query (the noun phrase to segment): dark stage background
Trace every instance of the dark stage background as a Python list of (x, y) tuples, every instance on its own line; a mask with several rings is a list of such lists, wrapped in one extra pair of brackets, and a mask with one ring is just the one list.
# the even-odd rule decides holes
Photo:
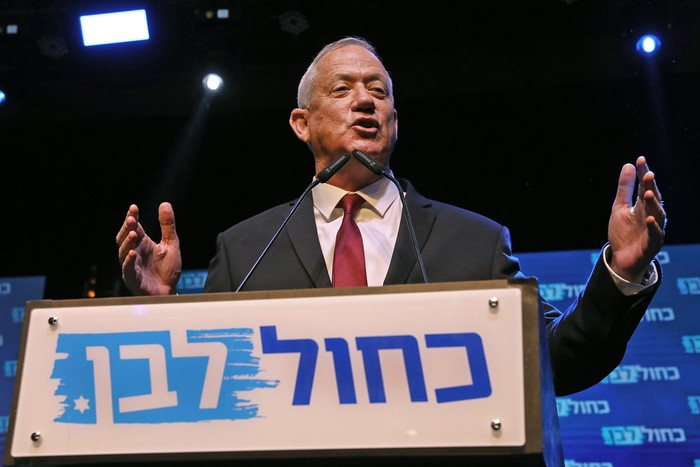
[[(606, 225), (621, 165), (645, 154), (660, 182), (669, 217), (667, 244), (686, 244), (699, 242), (698, 133), (700, 98), (700, 2), (687, 1), (652, 2), (585, 0), (529, 2), (375, 1), (370, 2), (262, 1), (209, 1), (111, 2), (116, 7), (147, 7), (152, 25), (150, 42), (87, 50), (78, 45), (77, 16), (97, 11), (91, 2), (2, 2), (0, 24), (19, 23), (19, 35), (0, 35), (0, 86), (9, 96), (0, 111), (0, 135), (2, 212), (0, 277), (46, 275), (46, 299), (82, 298), (89, 278), (95, 277), (98, 296), (122, 295), (114, 238), (130, 203), (138, 203), (148, 232), (158, 240), (157, 204), (164, 199), (174, 203), (186, 269), (205, 268), (214, 252), (216, 233), (265, 208), (298, 197), (311, 179), (314, 169), (311, 155), (287, 125), (289, 111), (294, 107), (297, 82), (318, 48), (345, 35), (361, 35), (374, 43), (393, 77), (401, 131), (392, 165), (395, 175), (409, 178), (424, 195), (483, 213), (511, 228), (515, 253), (599, 248), (606, 240)], [(225, 89), (199, 114), (202, 75), (212, 67), (225, 76)], [(658, 33), (663, 40), (660, 54), (645, 60), (634, 51), (634, 40), (647, 29)], [(208, 8), (230, 7), (229, 20), (206, 19)]]

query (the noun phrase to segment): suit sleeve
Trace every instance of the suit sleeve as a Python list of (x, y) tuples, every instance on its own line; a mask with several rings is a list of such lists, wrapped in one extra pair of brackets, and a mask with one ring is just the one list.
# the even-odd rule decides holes
[[(584, 287), (574, 302), (564, 311), (559, 310), (541, 297), (556, 395), (563, 396), (584, 390), (598, 383), (617, 367), (623, 359), (629, 342), (661, 282), (661, 266), (654, 260), (659, 276), (655, 285), (634, 295), (627, 296), (620, 291), (606, 267), (601, 253)], [(500, 240), (493, 259), (493, 277), (526, 277), (521, 270), (517, 258), (512, 254), (509, 230), (503, 226), (500, 235)]]
[[(628, 343), (637, 327), (661, 282), (660, 276), (655, 285), (634, 295), (626, 296), (617, 287), (605, 265), (601, 254), (588, 279), (584, 288), (576, 299), (566, 310), (562, 312), (543, 301), (554, 382), (557, 396), (566, 395), (584, 390), (598, 383), (617, 367), (624, 357)], [(661, 272), (660, 265), (656, 262), (657, 271)]]
[(207, 293), (220, 292), (230, 292), (234, 290), (227, 265), (226, 255), (227, 257), (223, 233), (219, 233), (216, 242), (216, 253), (210, 262), (203, 292)]

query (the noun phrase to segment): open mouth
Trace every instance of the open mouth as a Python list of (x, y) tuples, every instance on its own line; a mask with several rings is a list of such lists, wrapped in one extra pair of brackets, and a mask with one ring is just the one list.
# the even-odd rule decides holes
[(367, 137), (374, 137), (378, 134), (379, 126), (377, 122), (371, 119), (357, 119), (353, 124), (353, 128), (360, 136)]
[(379, 127), (378, 126), (377, 122), (371, 119), (357, 119), (352, 125), (357, 126), (369, 129), (376, 129)]

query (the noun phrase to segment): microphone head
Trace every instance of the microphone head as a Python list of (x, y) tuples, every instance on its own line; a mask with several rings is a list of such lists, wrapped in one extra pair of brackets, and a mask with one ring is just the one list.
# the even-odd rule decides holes
[(347, 154), (343, 154), (336, 160), (330, 164), (316, 175), (316, 180), (321, 183), (325, 183), (336, 173), (350, 160), (350, 156)]
[(352, 151), (353, 156), (357, 159), (371, 171), (377, 175), (384, 176), (387, 174), (385, 167), (380, 163), (373, 158), (367, 155), (360, 151), (356, 149)]

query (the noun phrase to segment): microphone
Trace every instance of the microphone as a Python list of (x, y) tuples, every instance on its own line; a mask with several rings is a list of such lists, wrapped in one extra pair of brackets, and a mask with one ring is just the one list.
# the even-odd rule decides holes
[(236, 290), (236, 293), (240, 291), (255, 270), (262, 259), (288, 222), (297, 209), (301, 202), (314, 187), (321, 183), (325, 183), (347, 163), (350, 159), (349, 154), (344, 154), (331, 163), (325, 168), (318, 172), (311, 183), (307, 186), (300, 197), (296, 201), (273, 236), (257, 259)]
[(302, 196), (303, 196), (312, 188), (320, 183), (325, 183), (336, 173), (350, 160), (350, 156), (346, 154), (340, 155), (340, 157), (323, 169), (316, 175), (314, 180), (311, 185)]
[(415, 231), (405, 199), (403, 189), (399, 182), (380, 162), (358, 150), (353, 150), (351, 154), (371, 171), (377, 175), (385, 177), (394, 183), (398, 189), (403, 211), (410, 236), (411, 241), (414, 248), (416, 257), (423, 279), (424, 283), (428, 283), (427, 275), (416, 237)]

